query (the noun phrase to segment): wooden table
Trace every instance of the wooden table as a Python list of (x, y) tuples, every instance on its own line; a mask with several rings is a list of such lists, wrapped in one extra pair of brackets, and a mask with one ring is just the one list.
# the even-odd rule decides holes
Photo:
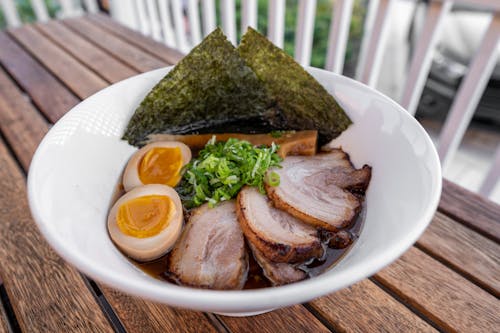
[(369, 332), (392, 331), (396, 332), (423, 331), (500, 332), (500, 227), (500, 207), (445, 180), (438, 212), (432, 223), (420, 240), (396, 262), (374, 276), (346, 289), (302, 305), (298, 305), (249, 318), (234, 318), (174, 308), (135, 298), (96, 283), (78, 272), (55, 254), (41, 236), (32, 219), (27, 205), (25, 179), (32, 155), (42, 137), (54, 122), (81, 100), (110, 84), (141, 72), (159, 68), (177, 62), (183, 55), (115, 23), (105, 16), (97, 15), (28, 26), (0, 33), (0, 327), (0, 332), (18, 331), (63, 332), (217, 332), (303, 332), (346, 331)]

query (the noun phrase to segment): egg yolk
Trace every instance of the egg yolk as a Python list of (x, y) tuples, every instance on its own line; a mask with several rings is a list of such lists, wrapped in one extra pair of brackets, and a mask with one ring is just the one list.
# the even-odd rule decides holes
[(160, 195), (149, 195), (132, 199), (124, 203), (119, 207), (116, 218), (119, 229), (126, 235), (139, 238), (143, 238), (155, 236), (168, 226), (170, 220), (175, 213), (176, 209), (172, 201), (168, 196)]
[(156, 147), (149, 150), (143, 157), (139, 165), (138, 172), (140, 180), (144, 184), (164, 184), (172, 187), (176, 186), (180, 178), (180, 172), (182, 165), (182, 155), (179, 147), (168, 148), (162, 147)]

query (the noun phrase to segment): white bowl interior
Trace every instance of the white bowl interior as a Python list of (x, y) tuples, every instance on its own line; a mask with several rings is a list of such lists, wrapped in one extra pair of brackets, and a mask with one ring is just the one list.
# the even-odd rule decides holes
[(340, 146), (349, 153), (356, 168), (369, 163), (373, 168), (372, 178), (367, 194), (366, 217), (361, 236), (347, 255), (332, 269), (316, 278), (281, 287), (239, 291), (221, 291), (201, 290), (178, 286), (156, 280), (146, 275), (127, 260), (112, 243), (106, 231), (106, 219), (112, 196), (128, 158), (136, 149), (120, 139), (128, 120), (143, 97), (169, 69), (162, 69), (139, 75), (109, 87), (80, 103), (56, 124), (45, 137), (33, 158), (28, 181), (29, 199), (33, 215), (43, 234), (60, 255), (90, 277), (123, 291), (173, 305), (207, 311), (237, 313), (264, 310), (303, 302), (347, 286), (376, 272), (394, 260), (416, 241), (429, 222), (437, 206), (441, 188), (441, 177), (439, 161), (431, 141), (421, 126), (398, 105), (385, 96), (353, 80), (324, 71), (311, 68), (308, 69), (343, 106), (354, 124), (331, 144), (336, 147)]

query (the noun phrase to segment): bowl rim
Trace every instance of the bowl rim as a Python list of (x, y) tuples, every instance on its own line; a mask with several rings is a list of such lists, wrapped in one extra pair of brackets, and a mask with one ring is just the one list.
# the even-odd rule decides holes
[[(150, 283), (138, 284), (94, 265), (80, 252), (65, 246), (52, 234), (38, 207), (35, 194), (37, 190), (33, 174), (43, 157), (42, 152), (48, 143), (47, 137), (60, 126), (62, 120), (72, 116), (73, 112), (84, 100), (75, 106), (60, 119), (43, 138), (34, 155), (29, 169), (27, 185), (29, 206), (37, 226), (52, 248), (69, 263), (83, 273), (95, 280), (132, 295), (175, 306), (205, 311), (215, 311), (232, 312), (261, 310), (265, 307), (270, 309), (305, 302), (351, 285), (372, 275), (397, 259), (413, 245), (429, 224), (438, 206), (442, 188), (442, 175), (440, 161), (432, 140), (420, 124), (401, 106), (393, 100), (380, 92), (362, 83), (335, 73), (312, 67), (305, 67), (311, 74), (321, 72), (330, 76), (329, 80), (344, 80), (357, 89), (367, 90), (393, 105), (394, 109), (401, 113), (419, 128), (429, 149), (431, 167), (435, 172), (432, 187), (436, 189), (431, 195), (425, 211), (408, 233), (381, 251), (367, 264), (362, 262), (356, 265), (348, 266), (337, 272), (334, 278), (323, 274), (313, 278), (283, 286), (244, 290), (213, 290), (193, 288), (166, 283), (152, 278)], [(169, 66), (133, 76), (96, 92), (92, 97), (102, 94), (110, 87), (118, 86), (142, 76), (151, 75), (155, 72), (169, 70), (174, 66)]]

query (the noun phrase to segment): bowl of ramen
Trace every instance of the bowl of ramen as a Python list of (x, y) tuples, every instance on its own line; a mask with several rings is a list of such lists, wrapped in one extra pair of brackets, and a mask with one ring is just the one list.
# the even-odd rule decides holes
[(28, 177), (28, 197), (33, 216), (45, 238), (62, 257), (91, 278), (124, 292), (174, 306), (235, 316), (250, 315), (308, 301), (348, 286), (375, 273), (402, 255), (422, 234), (436, 210), (441, 190), (441, 172), (438, 156), (430, 138), (414, 118), (386, 96), (354, 80), (319, 69), (302, 67), (257, 32), (250, 29), (236, 49), (217, 28), (175, 66), (144, 73), (115, 84), (86, 99), (71, 110), (50, 130), (36, 151)]

